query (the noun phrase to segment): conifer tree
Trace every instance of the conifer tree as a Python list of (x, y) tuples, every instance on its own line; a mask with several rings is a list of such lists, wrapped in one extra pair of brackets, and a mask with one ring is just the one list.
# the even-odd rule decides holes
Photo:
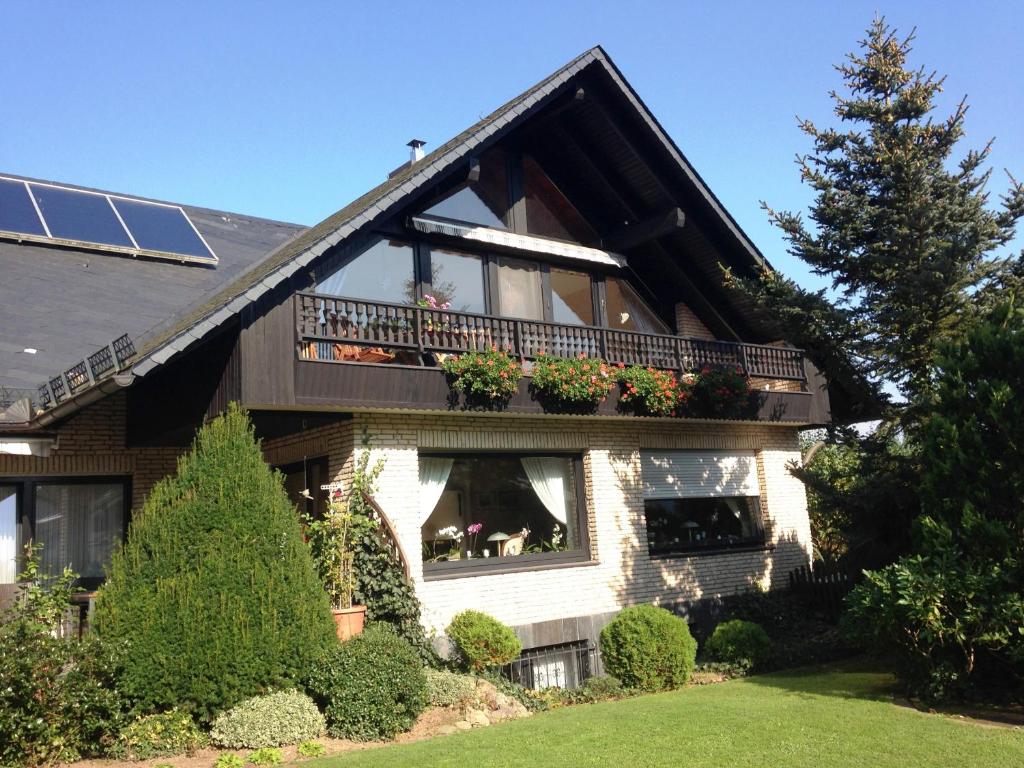
[(200, 429), (191, 451), (179, 460), (177, 474), (157, 483), (131, 525), (126, 543), (114, 559), (108, 581), (102, 589), (96, 606), (95, 627), (102, 638), (126, 642), (127, 656), (120, 685), (142, 712), (179, 707), (206, 721), (245, 698), (297, 681), (320, 652), (336, 642), (326, 594), (317, 576), (294, 509), (285, 492), (280, 474), (266, 466), (246, 412), (233, 403), (228, 412)]
[(865, 380), (895, 384), (906, 401), (915, 402), (930, 389), (932, 360), (940, 346), (959, 337), (965, 322), (984, 314), (1002, 299), (1001, 293), (1020, 282), (1024, 257), (1010, 258), (996, 253), (1013, 238), (1017, 221), (1024, 215), (1024, 188), (1010, 176), (1008, 191), (994, 207), (985, 188), (992, 172), (984, 169), (993, 142), (978, 150), (961, 151), (967, 106), (964, 100), (946, 117), (935, 116), (935, 99), (943, 88), (944, 78), (908, 66), (914, 34), (902, 39), (879, 17), (870, 27), (858, 50), (837, 68), (845, 84), (844, 93), (831, 92), (840, 128), (820, 128), (806, 119), (799, 126), (813, 141), (813, 153), (797, 158), (801, 177), (816, 194), (809, 210), (810, 225), (797, 213), (766, 208), (772, 222), (783, 230), (791, 253), (808, 265), (813, 273), (832, 279), (832, 291), (810, 292), (775, 274), (766, 274), (760, 284), (747, 285), (781, 324), (788, 338), (821, 356), (827, 373), (838, 374), (849, 359)]

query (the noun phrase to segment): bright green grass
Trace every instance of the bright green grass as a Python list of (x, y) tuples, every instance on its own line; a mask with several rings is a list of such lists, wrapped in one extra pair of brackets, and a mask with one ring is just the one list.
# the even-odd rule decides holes
[(358, 768), (364, 766), (451, 766), (461, 768), (520, 766), (613, 767), (676, 766), (680, 768), (752, 766), (827, 768), (831, 766), (973, 768), (1024, 768), (1024, 731), (987, 727), (894, 705), (891, 697), (892, 677), (848, 666), (810, 669), (758, 677), (616, 702), (560, 709), (515, 722), (414, 743), (345, 754), (308, 763), (313, 768)]

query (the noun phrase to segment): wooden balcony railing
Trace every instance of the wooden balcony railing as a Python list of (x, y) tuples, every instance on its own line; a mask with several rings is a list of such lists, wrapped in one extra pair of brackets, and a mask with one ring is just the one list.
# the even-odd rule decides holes
[(677, 336), (631, 332), (588, 326), (567, 325), (353, 299), (302, 292), (295, 295), (298, 358), (334, 361), (373, 360), (372, 352), (368, 357), (354, 357), (338, 350), (379, 348), (386, 351), (404, 350), (421, 353), (460, 353), (496, 346), (525, 361), (542, 354), (565, 358), (580, 356), (600, 357), (613, 364), (640, 365), (685, 372), (700, 370), (703, 366), (736, 366), (753, 378), (805, 382), (804, 353), (796, 349), (764, 345), (690, 339)]

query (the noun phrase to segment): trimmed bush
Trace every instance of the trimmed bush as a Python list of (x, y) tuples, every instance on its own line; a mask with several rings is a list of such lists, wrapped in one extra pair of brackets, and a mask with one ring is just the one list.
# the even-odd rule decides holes
[(208, 738), (198, 727), (190, 715), (180, 710), (173, 710), (169, 712), (140, 717), (126, 727), (109, 753), (111, 757), (130, 760), (142, 760), (159, 757), (167, 757), (194, 752), (208, 744)]
[(310, 668), (305, 681), (306, 688), (317, 702), (326, 717), (329, 733), (333, 736), (361, 741), (389, 739), (410, 727), (429, 702), (426, 674), (417, 651), (388, 624), (370, 624), (363, 633), (329, 650)]
[(468, 702), (473, 698), (476, 688), (475, 678), (445, 670), (428, 669), (426, 673), (428, 692), (431, 706), (440, 707), (453, 707), (460, 706)]
[(219, 746), (230, 748), (251, 748), (274, 747), (293, 744), (320, 736), (326, 731), (326, 721), (310, 697), (298, 691), (283, 691), (249, 699), (217, 717), (210, 734), (212, 742)]
[(705, 645), (705, 651), (710, 658), (716, 661), (732, 664), (748, 669), (762, 667), (771, 657), (771, 642), (767, 634), (761, 626), (753, 622), (736, 619), (719, 623)]
[(600, 646), (605, 669), (625, 686), (646, 691), (659, 691), (680, 687), (688, 681), (694, 668), (697, 645), (685, 621), (665, 609), (649, 605), (642, 605), (624, 609), (601, 631)]
[(448, 626), (446, 632), (453, 645), (453, 660), (465, 669), (479, 671), (511, 662), (518, 657), (522, 650), (521, 643), (510, 628), (488, 614), (473, 610), (466, 610), (456, 615)]
[(132, 523), (125, 546), (114, 558), (109, 579), (99, 594), (94, 624), (101, 637), (127, 642), (128, 651), (120, 684), (144, 713), (180, 707), (204, 723), (248, 697), (293, 684), (311, 662), (336, 641), (326, 594), (317, 576), (294, 509), (285, 493), (281, 475), (266, 466), (247, 414), (234, 403), (227, 413), (200, 429), (190, 453), (179, 460), (177, 474), (158, 483)]

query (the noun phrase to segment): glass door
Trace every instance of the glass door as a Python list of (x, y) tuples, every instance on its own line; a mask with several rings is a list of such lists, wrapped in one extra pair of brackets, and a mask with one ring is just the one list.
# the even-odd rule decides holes
[(20, 537), (19, 500), (18, 486), (10, 485), (0, 485), (0, 584), (14, 584), (17, 578)]

